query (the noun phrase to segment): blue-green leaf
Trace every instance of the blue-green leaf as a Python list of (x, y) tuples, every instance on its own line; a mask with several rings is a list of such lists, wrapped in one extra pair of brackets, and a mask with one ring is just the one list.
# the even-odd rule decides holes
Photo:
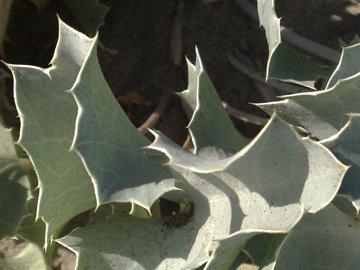
[(195, 146), (195, 152), (200, 155), (205, 156), (216, 146), (213, 152), (223, 152), (224, 155), (232, 154), (244, 147), (248, 142), (249, 140), (240, 134), (238, 130), (236, 130), (224, 109), (222, 104), (214, 87), (203, 66), (197, 48), (196, 50), (196, 65), (194, 66), (188, 60), (188, 73), (189, 81), (187, 90), (183, 91), (180, 95), (183, 99), (193, 111), (193, 114), (190, 122), (188, 126)]
[(96, 39), (90, 39), (61, 22), (60, 23), (58, 41), (50, 68), (44, 69), (32, 66), (18, 65), (10, 65), (14, 78), (15, 103), (21, 120), (20, 138), (19, 142), (31, 159), (38, 177), (40, 191), (37, 212), (37, 218), (42, 218), (46, 224), (46, 243), (48, 243), (61, 227), (70, 219), (80, 213), (96, 206), (94, 188), (79, 156), (74, 152), (69, 151), (73, 140), (77, 110), (77, 106), (71, 94), (66, 92), (71, 88), (77, 78), (78, 73), (88, 55), (89, 51), (96, 43)]
[(143, 148), (150, 143), (132, 124), (114, 97), (101, 72), (97, 57), (97, 51), (94, 43), (81, 69), (76, 82), (71, 90), (78, 106), (78, 115), (76, 123), (74, 141), (72, 147), (80, 156), (94, 184), (98, 206), (110, 202), (132, 202), (149, 210), (151, 205), (164, 193), (173, 189), (175, 181), (169, 169), (163, 166), (164, 156), (157, 152)]

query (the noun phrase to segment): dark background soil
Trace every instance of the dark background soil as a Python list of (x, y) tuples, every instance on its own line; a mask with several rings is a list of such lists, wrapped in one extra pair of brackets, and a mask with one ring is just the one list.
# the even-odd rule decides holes
[[(102, 0), (110, 8), (100, 32), (99, 60), (106, 79), (117, 98), (133, 92), (137, 92), (144, 101), (126, 104), (125, 109), (135, 125), (140, 126), (154, 110), (164, 90), (169, 87), (176, 91), (184, 90), (187, 84), (185, 60), (174, 78), (169, 77), (169, 71), (173, 65), (169, 51), (172, 27), (177, 5), (177, 0)], [(235, 108), (258, 115), (265, 116), (259, 109), (248, 103), (265, 101), (253, 81), (231, 65), (227, 56), (240, 48), (260, 69), (264, 74), (268, 51), (263, 30), (231, 0), (221, 0), (206, 5), (200, 0), (184, 0), (182, 23), (182, 41), (183, 53), (193, 63), (195, 59), (195, 46), (198, 47), (205, 68), (213, 82), (222, 100)], [(37, 9), (31, 2), (23, 0), (15, 0), (7, 34), (8, 38), (6, 43), (4, 60), (9, 63), (37, 65), (47, 67), (52, 55), (57, 36), (57, 13), (66, 22), (80, 30), (79, 25), (61, 1), (53, 0), (39, 13)], [(339, 39), (349, 42), (360, 29), (360, 8), (357, 0), (275, 0), (278, 16), (282, 17), (281, 23), (296, 32), (315, 41), (340, 51)], [(181, 106), (179, 98), (174, 95), (169, 101), (160, 122), (156, 127), (178, 143), (182, 145), (188, 133), (185, 128), (188, 119)], [(250, 137), (254, 136), (259, 130), (257, 126), (233, 119), (236, 126), (241, 132)], [(15, 114), (6, 116), (7, 125), (18, 127), (18, 120)], [(8, 96), (12, 98), (12, 81), (8, 80)], [(255, 5), (257, 1), (250, 0)]]

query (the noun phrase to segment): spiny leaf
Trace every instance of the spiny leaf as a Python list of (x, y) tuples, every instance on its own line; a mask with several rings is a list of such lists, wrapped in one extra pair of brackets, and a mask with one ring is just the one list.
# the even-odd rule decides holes
[(283, 43), (281, 43), (277, 48), (272, 55), (270, 62), (268, 66), (268, 72), (267, 74), (268, 78), (272, 78), (287, 82), (292, 83), (298, 84), (315, 90), (315, 83), (317, 79), (322, 78), (327, 79), (331, 74), (331, 68), (326, 66), (303, 54)]
[[(180, 190), (163, 196), (177, 199), (179, 203), (188, 205), (188, 212), (180, 212), (172, 216), (159, 219), (136, 219), (123, 214), (113, 215), (110, 219), (92, 226), (78, 229), (58, 241), (78, 253), (78, 267), (94, 269), (106, 268), (114, 269), (195, 269), (209, 260), (209, 251), (213, 251), (214, 240), (223, 238), (240, 230), (256, 230), (260, 232), (288, 232), (299, 220), (305, 212), (315, 212), (327, 205), (336, 194), (346, 167), (340, 164), (323, 146), (308, 139), (302, 139), (285, 123), (275, 116), (257, 138), (240, 152), (224, 160), (207, 160), (187, 152), (176, 145), (160, 133), (154, 133), (156, 138), (150, 148), (163, 152), (170, 158), (167, 166), (171, 167), (179, 180), (177, 186)], [(110, 250), (108, 239), (118, 239), (117, 243), (128, 243), (125, 245), (114, 245)], [(328, 168), (323, 175), (317, 174), (318, 168), (324, 166)], [(312, 196), (315, 191), (318, 196)]]
[(351, 165), (350, 169), (349, 169), (344, 178), (339, 194), (345, 197), (350, 200), (355, 209), (358, 214), (360, 210), (360, 143), (359, 139), (360, 129), (360, 115), (351, 114), (349, 122), (336, 134), (330, 138), (321, 142), (321, 143), (327, 147), (345, 164)]
[[(190, 198), (194, 200), (193, 216), (177, 215), (160, 219), (138, 219), (119, 213), (115, 214), (105, 221), (88, 227), (77, 229), (64, 238), (57, 241), (74, 251), (78, 256), (77, 264), (80, 269), (128, 269), (132, 266), (132, 269), (195, 269), (207, 261), (208, 257), (207, 249), (214, 235), (220, 236), (221, 232), (217, 231), (224, 223), (215, 216), (208, 217), (210, 211), (207, 199), (200, 192), (183, 182), (179, 187), (184, 191), (177, 195), (186, 198)], [(124, 245), (113, 245), (109, 254), (109, 239), (117, 239), (117, 243), (128, 243)]]
[(270, 115), (275, 110), (281, 117), (291, 124), (303, 127), (313, 135), (321, 139), (325, 139), (335, 134), (345, 125), (348, 120), (348, 113), (360, 113), (360, 73), (351, 77), (338, 81), (332, 88), (320, 91), (297, 94), (292, 95), (282, 96), (285, 100), (274, 102), (256, 104)]
[[(324, 269), (356, 269), (359, 262), (358, 258), (360, 254), (357, 247), (360, 236), (359, 225), (357, 221), (346, 216), (331, 204), (315, 214), (308, 214), (286, 235), (274, 234), (275, 239), (274, 244), (269, 247), (268, 254), (269, 254), (261, 264), (261, 269), (266, 270), (305, 269), (317, 270)], [(231, 253), (235, 254), (234, 250), (244, 249), (244, 242), (251, 236), (250, 240), (259, 236), (260, 232), (252, 231), (246, 231), (237, 233), (219, 241), (219, 248), (215, 251), (214, 258), (214, 266), (219, 265), (225, 267), (232, 261)], [(220, 269), (218, 268), (204, 268), (207, 269)], [(209, 266), (213, 266), (212, 261)]]
[(267, 270), (316, 270), (327, 269), (331, 270), (346, 269), (357, 269), (359, 265), (360, 259), (358, 248), (358, 244), (360, 240), (359, 226), (358, 222), (348, 217), (331, 204), (315, 215), (310, 214), (305, 216), (303, 220), (289, 233), (280, 246), (273, 263), (262, 269)]
[(3, 126), (0, 125), (0, 206), (0, 240), (6, 236), (10, 237), (14, 236), (22, 218), (27, 214), (26, 204), (28, 195), (28, 189), (21, 182), (21, 177), (26, 177), (21, 174), (18, 174), (22, 161), (17, 157), (14, 144), (10, 130), (6, 130)]
[(188, 253), (193, 241), (196, 237), (199, 226), (190, 227), (186, 226), (176, 230), (168, 228), (159, 221), (151, 219), (139, 219), (122, 214), (118, 214), (102, 222), (95, 225), (77, 229), (72, 232), (67, 236), (57, 241), (74, 251), (77, 255), (77, 269), (141, 269), (145, 270), (158, 269), (183, 269)]
[(46, 244), (51, 238), (66, 222), (79, 213), (96, 206), (94, 188), (81, 160), (75, 152), (69, 151), (74, 134), (75, 122), (77, 111), (77, 106), (71, 94), (65, 92), (72, 87), (77, 78), (77, 74), (88, 56), (88, 52), (96, 43), (95, 39), (90, 39), (61, 22), (60, 22), (58, 42), (51, 62), (52, 66), (46, 69), (30, 66), (10, 66), (14, 77), (15, 102), (20, 116), (21, 126), (19, 143), (25, 149), (34, 165), (38, 177), (40, 192), (37, 213), (37, 218), (43, 218), (47, 226), (46, 237)]
[(114, 97), (102, 74), (97, 58), (97, 51), (94, 43), (71, 91), (78, 105), (79, 109), (74, 138), (73, 147), (81, 157), (89, 174), (94, 182), (97, 201), (97, 206), (110, 202), (132, 202), (149, 210), (150, 206), (164, 193), (173, 189), (175, 180), (169, 169), (161, 165), (164, 161), (164, 156), (158, 152), (145, 149), (143, 148), (150, 143), (132, 124)]
[[(284, 224), (277, 220), (277, 224), (271, 224), (272, 218), (276, 219), (275, 212), (280, 211), (281, 207), (291, 206), (295, 213), (299, 213), (294, 209), (303, 209), (310, 212), (315, 212), (321, 209), (329, 203), (335, 195), (340, 185), (347, 167), (338, 162), (332, 154), (322, 145), (307, 138), (301, 138), (284, 122), (274, 114), (270, 122), (250, 144), (232, 157), (218, 161), (207, 160), (189, 153), (174, 144), (160, 133), (156, 133), (156, 139), (150, 148), (164, 152), (169, 158), (168, 166), (180, 167), (186, 170), (185, 179), (192, 185), (191, 180), (196, 182), (203, 177), (212, 183), (211, 178), (215, 176), (220, 179), (235, 191), (234, 195), (239, 197), (240, 206), (246, 216), (242, 222), (242, 228), (255, 229), (259, 228), (286, 231), (286, 226), (291, 224), (289, 216)], [(257, 216), (258, 210), (265, 214), (268, 210), (274, 212), (265, 223), (261, 216)], [(319, 176), (316, 172), (320, 166), (325, 166), (329, 174)], [(321, 190), (314, 199), (312, 195), (315, 190)], [(251, 212), (256, 219), (252, 220)], [(257, 203), (263, 206), (257, 208)]]
[(206, 270), (229, 269), (233, 264), (241, 250), (242, 250), (250, 239), (263, 232), (264, 231), (253, 231), (249, 231), (241, 232), (237, 234), (214, 241), (215, 244), (213, 248), (214, 250), (208, 263), (204, 269)]
[(264, 27), (267, 40), (268, 44), (269, 55), (268, 60), (268, 67), (271, 60), (271, 58), (277, 47), (281, 44), (280, 25), (280, 19), (276, 15), (274, 5), (274, 0), (257, 0), (257, 6), (259, 17), (260, 25)]
[(360, 72), (360, 66), (359, 68), (360, 58), (360, 44), (358, 41), (356, 44), (349, 46), (343, 48), (340, 60), (334, 72), (331, 76), (326, 87), (326, 88), (330, 88), (334, 86), (339, 79), (344, 79), (352, 76)]
[(274, 4), (274, 0), (257, 0), (260, 25), (264, 27), (269, 49), (269, 55), (267, 65), (266, 79), (273, 78), (288, 82), (299, 84), (310, 88), (315, 89), (314, 82), (320, 77), (329, 77), (330, 73), (329, 69), (308, 56), (305, 55), (288, 46), (281, 41), (280, 28), (280, 19), (276, 16)]
[(183, 91), (180, 95), (183, 99), (193, 111), (193, 115), (189, 125), (190, 132), (195, 145), (195, 152), (200, 155), (206, 155), (210, 148), (215, 145), (217, 146), (217, 151), (221, 151), (228, 155), (232, 154), (245, 146), (249, 140), (243, 136), (236, 130), (224, 109), (213, 85), (210, 79), (204, 69), (197, 48), (196, 49), (196, 67), (187, 60), (188, 68), (188, 73), (189, 81), (187, 90)]
[[(252, 261), (253, 267), (252, 269), (257, 269), (256, 265), (261, 267), (264, 259), (270, 258), (273, 260), (275, 252), (285, 236), (285, 234), (279, 234), (268, 231), (268, 232), (260, 230), (247, 230), (243, 231), (240, 231), (224, 238), (215, 241), (214, 253), (213, 253), (209, 262), (205, 268), (205, 270), (230, 269), (237, 269), (236, 258), (240, 250), (241, 251), (249, 255)], [(255, 257), (251, 256), (255, 254)]]
[(7, 130), (0, 126), (0, 198), (1, 202), (0, 215), (0, 239), (6, 236), (11, 237), (18, 236), (31, 242), (36, 243), (41, 248), (44, 244), (44, 237), (45, 227), (41, 220), (35, 221), (36, 208), (32, 208), (33, 202), (36, 199), (32, 197), (32, 192), (35, 187), (32, 186), (30, 180), (34, 173), (28, 173), (25, 175), (29, 161), (26, 159), (17, 157), (16, 151), (10, 130)]

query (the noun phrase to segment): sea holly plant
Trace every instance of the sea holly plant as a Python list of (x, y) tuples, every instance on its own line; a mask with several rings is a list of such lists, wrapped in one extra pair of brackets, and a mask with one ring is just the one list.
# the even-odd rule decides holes
[[(329, 151), (318, 143), (302, 138), (275, 114), (261, 133), (250, 143), (238, 134), (233, 140), (224, 140), (220, 131), (225, 133), (234, 131), (229, 118), (220, 110), (221, 104), (214, 89), (203, 68), (199, 56), (195, 66), (189, 64), (189, 89), (184, 92), (185, 99), (194, 110), (190, 128), (198, 155), (187, 152), (176, 145), (159, 132), (153, 132), (156, 140), (149, 146), (125, 117), (124, 113), (115, 101), (101, 74), (97, 60), (95, 45), (90, 50), (76, 81), (71, 90), (79, 108), (72, 148), (79, 154), (94, 184), (98, 203), (129, 202), (148, 208), (160, 195), (181, 205), (173, 216), (154, 215), (149, 219), (139, 219), (121, 211), (115, 212), (106, 219), (74, 231), (58, 241), (77, 253), (79, 268), (99, 269), (104, 265), (127, 269), (135, 266), (140, 269), (157, 269), (176, 268), (193, 269), (211, 261), (210, 255), (213, 251), (213, 241), (239, 231), (249, 229), (273, 232), (288, 232), (301, 218), (305, 212), (316, 212), (327, 205), (336, 194), (346, 167), (339, 163)], [(218, 132), (211, 133), (207, 128), (215, 121), (223, 123)], [(115, 239), (128, 245), (115, 244), (111, 253), (107, 252), (109, 244), (108, 239)], [(330, 169), (320, 177), (316, 172), (319, 165), (326, 164)], [(210, 112), (220, 112), (207, 117), (202, 110), (202, 106)], [(321, 196), (312, 196), (316, 189), (324, 190)], [(226, 158), (230, 151), (237, 152)]]
[(315, 83), (317, 79), (322, 78), (326, 81), (331, 74), (331, 68), (315, 60), (307, 55), (301, 53), (282, 41), (280, 33), (281, 28), (280, 23), (281, 19), (276, 16), (274, 2), (276, 0), (258, 0), (257, 3), (260, 25), (264, 27), (268, 44), (269, 54), (266, 73), (266, 79), (272, 78), (301, 85), (315, 90)]
[[(274, 110), (284, 119), (293, 125), (303, 128), (313, 137), (321, 140), (321, 144), (327, 147), (345, 164), (350, 165), (350, 169), (346, 173), (337, 197), (334, 202), (338, 209), (331, 205), (321, 211), (318, 215), (308, 216), (292, 230), (279, 246), (272, 260), (264, 269), (349, 269), (356, 268), (360, 257), (358, 253), (352, 251), (357, 249), (357, 238), (359, 234), (359, 200), (360, 196), (359, 185), (359, 144), (358, 140), (359, 134), (359, 100), (360, 72), (359, 63), (360, 43), (354, 43), (344, 47), (342, 51), (341, 58), (336, 68), (330, 77), (324, 90), (284, 96), (282, 101), (267, 103), (257, 105), (271, 114)], [(271, 9), (265, 16), (276, 17), (273, 0), (271, 3)], [(269, 36), (275, 27), (269, 26), (266, 30)], [(272, 66), (268, 65), (268, 73), (271, 73)], [(284, 261), (280, 258), (289, 258)], [(342, 250), (341, 255), (337, 251)], [(341, 209), (344, 213), (337, 210)], [(268, 37), (268, 43), (271, 43)]]
[[(336, 194), (346, 168), (322, 145), (307, 138), (302, 138), (286, 123), (275, 114), (260, 134), (250, 143), (241, 135), (234, 135), (232, 140), (224, 140), (220, 131), (227, 133), (234, 132), (230, 120), (223, 111), (215, 90), (205, 72), (198, 55), (196, 66), (189, 64), (190, 88), (183, 93), (184, 98), (194, 110), (190, 128), (198, 155), (187, 152), (176, 145), (159, 132), (154, 132), (155, 141), (151, 144), (133, 127), (116, 101), (101, 74), (96, 54), (96, 38), (90, 39), (60, 22), (60, 36), (50, 68), (45, 70), (27, 66), (10, 66), (15, 78), (15, 99), (22, 123), (19, 143), (24, 147), (33, 163), (39, 179), (40, 194), (38, 204), (38, 215), (46, 222), (46, 246), (68, 220), (85, 210), (99, 207), (96, 217), (87, 227), (76, 230), (57, 241), (78, 254), (78, 268), (102, 269), (106, 265), (113, 268), (163, 269), (170, 268), (196, 269), (205, 263), (209, 269), (216, 269), (217, 257), (210, 257), (212, 253), (216, 254), (216, 241), (235, 233), (251, 230), (256, 232), (283, 233), (290, 231), (306, 212), (314, 213), (326, 206)], [(101, 205), (126, 202), (145, 208), (153, 216), (148, 219), (142, 219), (123, 211), (113, 211), (102, 216)], [(150, 207), (161, 197), (178, 203), (179, 210), (172, 215), (156, 214), (156, 206)], [(64, 196), (51, 195), (46, 189), (60, 184)], [(207, 129), (213, 121), (222, 123), (217, 132), (211, 133)], [(246, 233), (238, 243), (242, 247), (253, 234)], [(231, 267), (235, 254), (220, 262)], [(49, 99), (45, 107), (36, 106), (41, 99)], [(323, 166), (330, 168), (320, 177), (318, 171)], [(208, 118), (202, 110), (217, 113)], [(109, 239), (115, 239), (113, 249), (109, 248)], [(40, 81), (43, 87), (31, 87)], [(312, 196), (318, 190), (323, 190), (317, 197)], [(119, 246), (120, 241), (128, 244)]]
[[(358, 115), (360, 111), (359, 107), (360, 101), (359, 97), (360, 73), (359, 59), (360, 51), (360, 43), (355, 43), (343, 48), (340, 60), (336, 68), (329, 79), (325, 89), (321, 91), (303, 93), (285, 96), (280, 97), (284, 100), (257, 105), (270, 114), (275, 110), (284, 119), (289, 123), (304, 128), (314, 137), (320, 139), (322, 144), (328, 147), (340, 160), (346, 164), (351, 165), (350, 169), (346, 175), (342, 186), (339, 193), (343, 198), (347, 198), (354, 208), (356, 217), (359, 213), (360, 206), (359, 201), (360, 196), (359, 181), (359, 163), (358, 159), (359, 151), (358, 133), (359, 127)], [(346, 200), (339, 199), (342, 204), (346, 204)], [(273, 12), (271, 16), (277, 16), (272, 8)], [(351, 208), (346, 211), (351, 212)]]
[(1, 169), (0, 173), (1, 185), (0, 190), (1, 194), (0, 223), (0, 238), (4, 238), (6, 236), (11, 236), (16, 233), (16, 229), (20, 223), (22, 217), (27, 214), (26, 205), (28, 193), (27, 185), (29, 185), (27, 179), (20, 179), (27, 176), (22, 171), (22, 167), (25, 166), (25, 161), (18, 157), (16, 151), (11, 132), (3, 127), (0, 127), (1, 146), (0, 149), (0, 165)]
[[(116, 101), (101, 72), (97, 57), (98, 36), (89, 38), (60, 21), (58, 42), (49, 68), (20, 65), (8, 65), (14, 77), (14, 98), (21, 122), (19, 144), (26, 151), (37, 177), (38, 194), (30, 184), (21, 187), (12, 168), (18, 168), (18, 158), (11, 138), (6, 130), (1, 130), (1, 181), (0, 198), (5, 198), (7, 204), (0, 211), (6, 226), (1, 237), (17, 236), (33, 243), (29, 249), (42, 244), (50, 260), (55, 241), (76, 253), (78, 269), (236, 269), (241, 262), (249, 261), (263, 269), (356, 269), (360, 258), (356, 251), (360, 233), (358, 221), (358, 157), (360, 153), (357, 136), (359, 130), (358, 101), (356, 93), (360, 88), (356, 67), (350, 60), (357, 53), (356, 44), (349, 50), (344, 50), (342, 59), (329, 80), (326, 90), (288, 96), (282, 101), (259, 105), (272, 116), (257, 136), (251, 140), (237, 132), (224, 110), (214, 87), (205, 71), (197, 50), (195, 66), (188, 61), (188, 88), (179, 95), (193, 111), (189, 129), (195, 148), (194, 153), (188, 152), (174, 143), (159, 131), (152, 130), (155, 139), (151, 142), (139, 133)], [(265, 27), (270, 49), (268, 75), (283, 74), (281, 54), (275, 54), (281, 44), (279, 22), (274, 11), (273, 1), (258, 0), (261, 25)], [(0, 260), (0, 266), (18, 268), (24, 265), (22, 258), (39, 259), (31, 263), (46, 267), (42, 256), (29, 256), (26, 249), (19, 260)], [(338, 203), (330, 203), (345, 198), (356, 211), (353, 215)], [(74, 218), (85, 214), (87, 218), (83, 227), (74, 226)], [(302, 137), (294, 126), (300, 126), (314, 136)], [(42, 242), (30, 235), (31, 227), (43, 236)], [(21, 206), (14, 213), (12, 200), (19, 200)], [(310, 69), (310, 79), (319, 76), (318, 69)], [(19, 196), (8, 196), (12, 186)], [(294, 77), (293, 80), (305, 85), (303, 78)], [(282, 71), (273, 73), (273, 67)]]
[[(28, 154), (33, 164), (38, 177), (39, 197), (37, 211), (37, 218), (42, 218), (46, 224), (46, 243), (49, 243), (51, 239), (69, 219), (82, 212), (96, 206), (95, 196), (93, 190), (93, 186), (79, 156), (74, 152), (69, 151), (74, 133), (74, 123), (76, 119), (77, 111), (76, 103), (70, 95), (64, 91), (71, 88), (81, 67), (92, 44), (91, 39), (84, 38), (80, 40), (81, 46), (72, 46), (71, 42), (79, 33), (59, 30), (59, 43), (67, 44), (67, 46), (57, 46), (49, 69), (44, 69), (28, 66), (9, 66), (14, 76), (15, 102), (21, 122), (19, 143)], [(60, 23), (60, 29), (71, 29), (64, 24)]]

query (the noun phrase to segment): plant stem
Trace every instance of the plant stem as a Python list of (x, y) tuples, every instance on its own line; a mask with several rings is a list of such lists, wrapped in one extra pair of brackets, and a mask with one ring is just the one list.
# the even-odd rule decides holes
[(292, 85), (287, 83), (283, 83), (273, 80), (271, 80), (265, 81), (264, 77), (253, 69), (244, 64), (240, 61), (235, 58), (236, 57), (230, 54), (228, 56), (230, 63), (242, 73), (260, 83), (277, 89), (283, 92), (288, 93), (298, 93), (306, 90), (305, 89), (304, 87)]
[(150, 128), (153, 128), (159, 121), (161, 116), (164, 111), (171, 96), (176, 89), (174, 89), (173, 83), (178, 76), (179, 78), (179, 68), (181, 64), (183, 57), (182, 29), (182, 24), (183, 10), (184, 0), (177, 0), (176, 11), (173, 21), (170, 44), (170, 58), (172, 65), (167, 75), (163, 88), (163, 94), (155, 110), (148, 118), (138, 129), (141, 133), (146, 134)]
[(224, 102), (222, 102), (223, 106), (227, 113), (235, 118), (236, 118), (247, 123), (251, 123), (260, 126), (265, 126), (268, 120), (264, 118), (242, 111), (236, 109)]

